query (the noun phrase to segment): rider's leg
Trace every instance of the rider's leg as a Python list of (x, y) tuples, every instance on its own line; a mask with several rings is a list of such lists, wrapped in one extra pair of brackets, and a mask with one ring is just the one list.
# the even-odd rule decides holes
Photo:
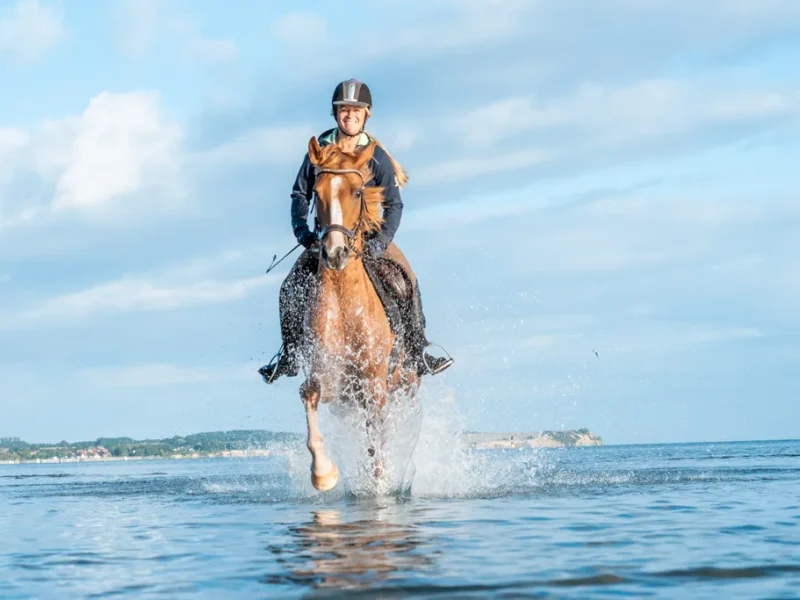
[(318, 256), (315, 251), (305, 250), (298, 258), (281, 286), (279, 297), (279, 312), (283, 345), (276, 360), (261, 368), (259, 372), (267, 383), (271, 383), (281, 375), (296, 376), (299, 371), (299, 354), (302, 344), (302, 330), (306, 301), (309, 295), (313, 291), (314, 277), (318, 263)]
[(412, 359), (416, 364), (420, 374), (438, 374), (452, 365), (454, 361), (451, 357), (437, 357), (426, 350), (431, 345), (426, 336), (426, 320), (422, 306), (422, 300), (417, 279), (408, 261), (396, 244), (390, 243), (381, 257), (392, 261), (399, 265), (407, 275), (413, 287), (407, 297), (401, 299), (403, 305), (402, 309), (406, 331), (406, 337), (411, 347)]

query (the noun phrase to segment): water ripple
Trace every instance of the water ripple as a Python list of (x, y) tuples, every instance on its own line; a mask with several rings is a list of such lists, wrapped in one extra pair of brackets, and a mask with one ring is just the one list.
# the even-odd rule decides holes
[[(800, 564), (797, 560), (800, 482), (796, 463), (800, 442), (783, 442), (772, 448), (767, 443), (715, 445), (710, 453), (705, 445), (506, 451), (451, 450), (437, 456), (429, 444), (410, 490), (401, 494), (371, 497), (345, 489), (322, 495), (310, 489), (306, 451), (254, 460), (163, 461), (158, 469), (136, 462), (0, 466), (0, 540), (0, 596), (11, 598), (58, 597), (70, 598), (361, 597), (655, 597), (790, 597), (800, 583)], [(720, 462), (708, 461), (707, 454), (725, 457)]]

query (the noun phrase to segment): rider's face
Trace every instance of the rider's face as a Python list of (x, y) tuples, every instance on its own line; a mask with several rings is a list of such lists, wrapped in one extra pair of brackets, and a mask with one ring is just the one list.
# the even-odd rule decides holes
[(353, 136), (358, 134), (362, 130), (366, 115), (366, 108), (354, 106), (342, 106), (338, 107), (336, 120), (339, 128), (347, 134)]

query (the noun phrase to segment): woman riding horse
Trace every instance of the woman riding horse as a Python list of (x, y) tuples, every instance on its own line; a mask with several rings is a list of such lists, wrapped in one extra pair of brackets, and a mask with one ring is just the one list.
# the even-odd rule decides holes
[[(392, 297), (400, 304), (397, 321), (401, 321), (411, 362), (416, 366), (419, 375), (440, 373), (453, 364), (453, 358), (433, 356), (426, 350), (430, 345), (425, 334), (425, 321), (417, 280), (408, 262), (393, 240), (401, 220), (403, 204), (398, 190), (408, 181), (405, 172), (380, 144), (376, 142), (370, 164), (373, 178), (365, 185), (383, 187), (383, 224), (364, 242), (364, 254), (369, 261), (375, 261), (376, 267), (371, 272), (386, 290), (401, 290)], [(304, 315), (317, 273), (321, 249), (317, 228), (311, 232), (307, 220), (313, 197), (317, 170), (306, 153), (292, 190), (291, 221), (295, 237), (305, 248), (281, 286), (279, 307), (283, 344), (274, 361), (258, 370), (268, 385), (282, 375), (293, 377), (299, 373), (299, 351), (302, 344)], [(317, 138), (321, 147), (334, 144), (344, 152), (353, 153), (363, 150), (375, 140), (364, 129), (372, 108), (371, 92), (366, 84), (354, 79), (337, 84), (332, 99), (332, 113), (338, 126), (324, 132)], [(398, 266), (411, 289), (405, 290), (402, 283), (398, 284)]]

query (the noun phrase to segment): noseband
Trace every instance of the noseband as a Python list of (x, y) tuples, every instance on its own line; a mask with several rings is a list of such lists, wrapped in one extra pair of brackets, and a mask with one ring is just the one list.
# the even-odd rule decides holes
[(356, 226), (353, 230), (338, 224), (330, 224), (323, 228), (318, 235), (320, 241), (324, 240), (328, 233), (335, 231), (344, 234), (347, 238), (347, 243), (348, 249), (352, 252), (357, 253), (353, 246), (356, 237), (362, 225), (364, 215), (366, 208), (365, 192), (366, 180), (363, 174), (358, 169), (318, 169), (317, 174), (323, 173), (338, 174), (356, 174), (362, 179), (362, 185), (359, 190), (361, 201), (359, 216)]

